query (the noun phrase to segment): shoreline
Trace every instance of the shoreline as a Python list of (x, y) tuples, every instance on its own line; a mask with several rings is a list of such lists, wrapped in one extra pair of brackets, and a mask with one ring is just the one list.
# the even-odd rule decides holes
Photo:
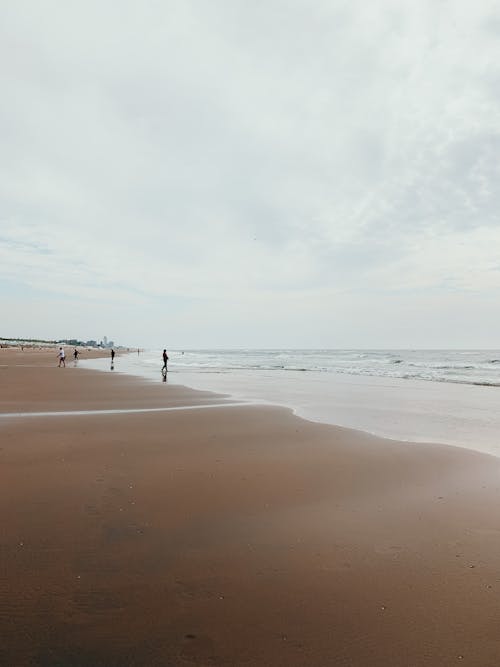
[(500, 461), (492, 456), (451, 446), (397, 443), (340, 427), (304, 421), (284, 408), (256, 405), (233, 406), (220, 395), (168, 384), (150, 384), (133, 377), (78, 368), (57, 369), (39, 357), (39, 366), (1, 365), (0, 411), (18, 411), (121, 410), (197, 406), (204, 409), (137, 413), (0, 419), (0, 462), (5, 478), (0, 488), (0, 503), (5, 518), (0, 541), (1, 570), (7, 574), (0, 581), (0, 662), (15, 665), (113, 667), (153, 665), (256, 666), (355, 665), (359, 667), (447, 667), (458, 663), (475, 667), (496, 667), (500, 661), (500, 642), (494, 621), (498, 616), (500, 528), (495, 514), (500, 500)]
[[(500, 389), (475, 385), (447, 384), (420, 380), (309, 372), (307, 376), (289, 370), (285, 376), (266, 371), (234, 370), (227, 374), (200, 369), (195, 372), (176, 366), (174, 361), (169, 377), (170, 381), (196, 390), (211, 391), (241, 400), (289, 408), (298, 416), (313, 423), (322, 423), (351, 429), (398, 442), (443, 444), (473, 450), (500, 457), (500, 414), (497, 408), (500, 397)], [(115, 371), (157, 383), (156, 368), (146, 354), (140, 360), (133, 354), (124, 354)], [(90, 361), (89, 367), (105, 371), (102, 360)]]
[[(205, 406), (196, 405), (190, 406), (129, 408), (124, 410), (117, 407), (109, 409), (81, 410), (70, 410), (59, 412), (24, 412), (0, 413), (0, 419), (14, 417), (24, 418), (52, 416), (56, 417), (86, 415), (124, 414), (158, 412), (167, 412), (172, 410), (193, 409), (203, 407), (244, 406), (253, 406), (288, 411), (295, 417), (308, 423), (326, 426), (352, 433), (353, 437), (359, 436), (411, 446), (419, 446), (442, 447), (468, 451), (500, 459), (500, 451), (497, 453), (450, 442), (443, 442), (427, 440), (415, 440), (393, 437), (370, 431), (308, 416), (301, 413), (300, 409), (287, 404), (251, 398), (243, 397), (238, 400), (238, 394), (214, 389), (200, 388), (180, 382), (170, 385), (194, 396), (202, 395), (210, 400), (221, 399), (226, 402), (216, 405), (209, 403)], [(86, 361), (93, 361), (110, 363), (109, 356), (109, 350), (88, 350), (91, 354), (86, 358), (80, 359), (77, 365), (68, 359), (68, 366), (92, 373), (110, 374), (109, 366), (101, 367), (97, 365), (86, 366)], [(111, 375), (125, 377), (136, 381), (140, 384), (150, 386), (156, 386), (161, 383), (152, 377), (145, 376), (125, 370), (121, 370), (119, 365)], [(122, 351), (116, 354), (116, 359), (129, 357), (135, 359), (135, 352)], [(47, 351), (39, 349), (42, 353)]]

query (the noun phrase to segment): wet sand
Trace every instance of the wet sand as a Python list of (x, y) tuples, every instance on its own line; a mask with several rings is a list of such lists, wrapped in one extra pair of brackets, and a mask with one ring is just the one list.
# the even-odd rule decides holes
[[(497, 667), (500, 663), (500, 460), (477, 452), (442, 446), (398, 443), (339, 428), (306, 422), (283, 409), (255, 405), (172, 412), (0, 418), (0, 453), (2, 526), (0, 536), (0, 665), (90, 667), (201, 665), (405, 667), (463, 665)], [(53, 354), (0, 350), (0, 409), (1, 413), (206, 405), (223, 401), (222, 397), (161, 383), (151, 384), (129, 377), (74, 368), (58, 369)]]

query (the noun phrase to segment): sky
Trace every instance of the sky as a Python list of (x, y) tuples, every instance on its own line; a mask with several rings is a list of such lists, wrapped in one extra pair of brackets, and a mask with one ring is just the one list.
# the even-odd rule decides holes
[(0, 337), (111, 339), (126, 346), (173, 348), (500, 348), (500, 9), (496, 0), (468, 0), (279, 0), (7, 1), (0, 0)]

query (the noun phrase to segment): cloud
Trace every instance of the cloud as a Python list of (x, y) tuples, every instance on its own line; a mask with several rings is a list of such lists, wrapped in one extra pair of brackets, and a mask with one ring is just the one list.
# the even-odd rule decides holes
[[(494, 3), (443, 2), (402, 3), (389, 0), (369, 6), (360, 2), (267, 2), (191, 1), (159, 3), (152, 0), (140, 5), (131, 2), (43, 3), (21, 1), (3, 10), (0, 45), (5, 105), (0, 115), (0, 204), (0, 278), (45, 291), (47, 302), (70, 295), (81, 302), (84, 315), (104, 317), (110, 302), (140, 309), (149, 330), (155, 332), (158, 304), (169, 306), (179, 340), (213, 316), (212, 343), (230, 326), (229, 315), (239, 303), (250, 319), (244, 335), (234, 331), (234, 344), (264, 344), (260, 331), (275, 329), (274, 311), (293, 324), (298, 300), (306, 300), (310, 327), (294, 326), (301, 344), (312, 344), (330, 329), (324, 301), (334, 307), (347, 299), (362, 312), (368, 293), (381, 305), (395, 291), (425, 290), (461, 293), (463, 309), (477, 290), (489, 294), (499, 288), (493, 250), (500, 240), (498, 180), (500, 47), (495, 39), (499, 16)], [(114, 309), (106, 326), (120, 328), (114, 338), (140, 335)], [(54, 313), (54, 335), (62, 320)]]

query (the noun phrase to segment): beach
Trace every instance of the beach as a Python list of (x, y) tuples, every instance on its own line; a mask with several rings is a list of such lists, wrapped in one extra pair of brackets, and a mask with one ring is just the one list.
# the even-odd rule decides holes
[[(454, 350), (386, 351), (338, 350), (216, 350), (170, 351), (169, 382), (199, 390), (212, 391), (241, 400), (289, 408), (297, 415), (311, 421), (349, 428), (400, 441), (443, 444), (463, 447), (500, 457), (500, 423), (499, 350), (458, 351)], [(158, 382), (160, 350), (148, 350), (140, 354), (124, 354), (115, 371)], [(109, 359), (93, 359), (83, 361), (85, 367), (109, 370)]]
[(354, 430), (306, 421), (283, 407), (238, 403), (223, 396), (178, 385), (76, 367), (58, 368), (54, 352), (1, 350), (0, 355), (0, 440), (2, 529), (0, 543), (0, 664), (11, 666), (98, 667), (194, 665), (261, 666), (446, 667), (456, 665), (499, 667), (500, 645), (497, 623), (500, 613), (500, 458), (463, 448), (382, 439)]

